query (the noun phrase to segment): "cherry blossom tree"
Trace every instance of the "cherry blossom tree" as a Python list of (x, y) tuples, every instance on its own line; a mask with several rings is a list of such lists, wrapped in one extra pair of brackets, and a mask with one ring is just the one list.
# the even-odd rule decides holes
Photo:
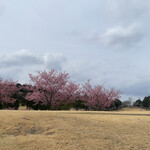
[(63, 72), (65, 73), (58, 72), (55, 70), (53, 69), (48, 72), (44, 71), (42, 72), (38, 72), (38, 75), (35, 75), (29, 74), (29, 76), (32, 82), (33, 92), (34, 93), (29, 93), (26, 98), (30, 101), (34, 101), (35, 103), (35, 105), (41, 103), (41, 105), (47, 106), (47, 109), (52, 110), (57, 102), (55, 101), (59, 100), (60, 96), (60, 93), (64, 93), (63, 92), (68, 82), (69, 77), (68, 73)]
[(60, 108), (65, 105), (73, 102), (77, 100), (77, 99), (80, 95), (81, 90), (80, 88), (80, 84), (76, 84), (75, 82), (70, 81), (69, 80), (65, 86), (64, 86), (63, 90), (59, 91), (57, 95), (57, 99), (55, 101), (55, 106), (59, 106), (57, 107)]
[(16, 94), (18, 99), (21, 106), (26, 106), (26, 109), (29, 109), (35, 107), (32, 105), (36, 104), (32, 101), (30, 101), (26, 99), (26, 97), (28, 93), (32, 93), (34, 88), (33, 86), (29, 84), (25, 84), (21, 85), (22, 84), (18, 83), (17, 86), (19, 90)]
[(90, 80), (83, 85), (81, 89), (80, 84), (76, 84), (75, 82), (69, 81), (69, 77), (68, 73), (57, 72), (57, 71), (53, 69), (48, 72), (44, 71), (42, 72), (38, 72), (38, 74), (36, 75), (29, 74), (32, 83), (29, 87), (29, 91), (33, 91), (27, 94), (26, 99), (31, 102), (35, 107), (36, 105), (36, 109), (40, 109), (39, 107), (50, 110), (55, 109), (60, 109), (65, 105), (73, 102), (77, 102), (76, 103), (77, 106), (79, 102), (84, 105), (86, 109), (88, 108), (92, 110), (103, 110), (109, 107), (114, 100), (120, 98), (121, 93), (120, 91), (113, 88), (107, 89), (100, 85), (93, 86), (90, 84)]
[(16, 102), (15, 94), (18, 92), (18, 89), (16, 85), (18, 83), (11, 80), (3, 80), (1, 77), (0, 79), (0, 102), (1, 108), (10, 108), (15, 107), (14, 105)]
[(110, 106), (113, 100), (114, 101), (116, 99), (120, 98), (121, 93), (120, 90), (115, 90), (114, 88), (108, 89), (110, 90), (105, 89), (102, 85), (97, 85), (93, 87), (92, 86), (90, 83), (90, 80), (88, 80), (83, 86), (83, 92), (82, 90), (83, 98), (86, 102), (87, 100), (87, 104), (90, 109), (95, 110), (104, 110)]

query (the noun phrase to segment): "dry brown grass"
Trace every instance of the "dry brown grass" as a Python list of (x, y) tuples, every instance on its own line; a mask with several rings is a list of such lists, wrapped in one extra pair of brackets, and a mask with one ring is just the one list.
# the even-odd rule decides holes
[(0, 150), (150, 150), (150, 116), (146, 116), (146, 114), (150, 115), (150, 112), (142, 110), (136, 109), (129, 109), (120, 111), (110, 112), (70, 111), (26, 111), (21, 110), (17, 111), (1, 110), (0, 113)]

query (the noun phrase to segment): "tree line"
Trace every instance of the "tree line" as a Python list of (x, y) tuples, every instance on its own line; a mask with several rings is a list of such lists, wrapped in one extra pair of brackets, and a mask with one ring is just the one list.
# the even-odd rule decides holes
[(113, 110), (118, 108), (121, 104), (120, 100), (122, 92), (113, 88), (106, 89), (103, 85), (92, 85), (89, 79), (85, 84), (81, 84), (71, 81), (68, 73), (64, 72), (59, 72), (54, 69), (49, 70), (51, 71), (40, 71), (35, 75), (29, 74), (29, 77), (32, 83), (25, 84), (21, 84), (12, 80), (4, 80), (0, 77), (0, 109), (18, 109), (21, 105), (26, 107), (27, 109), (42, 110), (67, 110), (72, 108), (78, 110), (78, 109), (89, 110)]
[(133, 106), (143, 108), (150, 108), (150, 96), (145, 96), (147, 97), (144, 97), (143, 101), (140, 99), (136, 100), (133, 105)]

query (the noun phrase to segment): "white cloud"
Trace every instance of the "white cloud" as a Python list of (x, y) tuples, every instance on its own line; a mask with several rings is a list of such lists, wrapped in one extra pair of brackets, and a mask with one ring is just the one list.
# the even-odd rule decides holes
[(143, 37), (140, 26), (139, 24), (133, 24), (127, 27), (118, 26), (113, 28), (108, 29), (102, 36), (101, 34), (100, 40), (104, 45), (109, 46), (113, 45), (117, 46), (121, 46), (122, 48), (122, 46), (129, 47), (135, 45), (141, 41)]
[(27, 50), (23, 50), (25, 49), (21, 50), (20, 50), (14, 53), (11, 53), (4, 56), (1, 56), (0, 62), (0, 66), (1, 68), (5, 68), (8, 67), (6, 68), (21, 66), (21, 67), (26, 66), (34, 65), (38, 64), (42, 64), (42, 60), (35, 55), (29, 52), (31, 51)]
[(60, 71), (61, 69), (62, 71), (63, 64), (64, 64), (66, 60), (64, 56), (60, 53), (47, 53), (42, 56), (41, 54), (41, 56), (34, 53), (32, 53), (28, 50), (23, 50), (25, 49), (21, 50), (20, 50), (13, 53), (10, 53), (4, 56), (1, 56), (0, 61), (0, 76), (2, 76), (4, 78), (12, 78), (21, 82), (24, 82), (28, 80), (28, 73), (34, 73), (38, 71), (51, 69), (53, 68)]
[[(86, 33), (88, 34), (82, 34), (82, 41), (83, 40), (87, 42), (85, 43), (92, 44), (98, 44), (98, 45), (103, 47), (103, 46), (107, 47), (111, 46), (116, 47), (120, 49), (121, 48), (129, 48), (127, 49), (137, 46), (144, 38), (144, 37), (146, 34), (143, 28), (145, 27), (141, 24), (139, 23), (134, 23), (128, 26), (121, 26), (121, 25), (113, 27), (108, 28), (105, 32), (101, 31), (101, 33), (95, 29), (94, 29), (90, 31)], [(81, 36), (79, 37), (80, 39), (81, 37)]]
[(46, 53), (44, 56), (44, 63), (47, 69), (52, 68), (54, 68), (58, 70), (62, 70), (62, 65), (66, 62), (66, 58), (60, 53)]

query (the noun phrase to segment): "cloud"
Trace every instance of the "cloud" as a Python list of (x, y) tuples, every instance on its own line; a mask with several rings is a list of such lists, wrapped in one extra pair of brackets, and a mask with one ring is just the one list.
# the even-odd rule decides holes
[[(100, 33), (95, 29), (94, 29), (90, 31), (86, 33), (88, 34), (81, 34), (83, 35), (82, 38), (86, 43), (91, 44), (98, 44), (100, 46), (110, 47), (111, 46), (119, 48), (129, 48), (137, 46), (144, 38), (144, 34), (145, 36), (146, 34), (143, 28), (142, 30), (142, 25), (139, 23), (135, 23), (128, 26), (117, 26), (106, 29), (106, 31), (101, 33)], [(79, 37), (80, 39), (81, 37), (81, 36)]]
[(47, 69), (54, 68), (60, 70), (61, 70), (62, 66), (62, 64), (66, 62), (66, 58), (60, 53), (50, 53), (50, 52), (43, 55), (44, 56), (39, 56), (30, 52), (31, 51), (23, 49), (18, 51), (17, 52), (8, 54), (4, 56), (1, 56), (0, 63), (0, 67), (2, 68), (19, 67), (28, 67), (36, 65), (42, 65), (46, 67)]
[(7, 54), (6, 56), (1, 56), (0, 62), (0, 66), (1, 68), (5, 68), (8, 67), (6, 68), (21, 66), (21, 67), (26, 66), (28, 66), (38, 64), (42, 64), (42, 61), (38, 57), (31, 53), (30, 52), (29, 50), (23, 50), (25, 49), (21, 50), (11, 54)]
[(66, 62), (66, 58), (60, 53), (46, 53), (44, 57), (44, 62), (45, 66), (49, 69), (50, 68), (54, 68), (58, 70), (62, 70), (62, 65)]
[[(60, 53), (55, 53), (49, 52), (39, 56), (34, 53), (32, 53), (28, 50), (21, 50), (14, 53), (7, 54), (3, 59), (3, 64), (1, 58), (0, 60), (0, 75), (4, 78), (11, 78), (15, 80), (17, 80), (21, 83), (29, 82), (28, 72), (29, 73), (36, 74), (37, 71), (42, 70), (48, 70), (52, 68), (54, 68), (60, 71), (67, 71), (70, 75), (71, 79), (80, 83), (84, 83), (85, 82), (90, 78), (92, 83), (95, 84), (101, 84), (107, 87), (115, 87), (121, 89), (126, 95), (143, 96), (148, 95), (149, 91), (150, 92), (148, 76), (149, 72), (147, 72), (147, 78), (142, 76), (144, 76), (142, 72), (145, 72), (145, 70), (139, 70), (137, 65), (136, 67), (133, 62), (132, 63), (128, 56), (128, 60), (124, 61), (122, 59), (127, 57), (120, 57), (118, 61), (117, 57), (119, 56), (113, 56), (116, 58), (110, 57), (104, 57), (104, 61), (103, 59), (96, 61), (79, 60), (81, 61), (68, 61), (65, 56), (64, 56)], [(127, 62), (131, 62), (131, 63), (129, 67)], [(116, 67), (112, 68), (112, 63)], [(19, 61), (22, 64), (18, 65)], [(5, 59), (5, 63), (7, 64), (4, 64), (4, 58)], [(132, 74), (132, 71), (134, 71), (134, 74)], [(121, 64), (118, 62), (122, 62)], [(136, 78), (135, 76), (136, 73)]]
[(67, 67), (66, 68), (70, 75), (72, 79), (81, 83), (83, 83), (90, 79), (92, 84), (99, 84), (103, 85), (107, 88), (112, 87), (119, 89), (125, 94), (123, 99), (127, 98), (129, 96), (133, 96), (136, 100), (139, 96), (143, 97), (150, 94), (150, 90), (149, 83), (150, 83), (149, 76), (150, 72), (148, 69), (147, 71), (148, 65), (150, 63), (147, 63), (143, 62), (140, 67), (137, 63), (139, 62), (140, 58), (135, 61), (134, 62), (133, 57), (129, 57), (127, 53), (125, 56), (124, 52), (122, 56), (118, 55), (120, 54), (112, 55), (105, 57), (101, 56), (99, 60), (97, 61), (88, 61), (84, 60), (77, 62), (69, 62)]
[(4, 78), (12, 78), (21, 82), (26, 82), (28, 79), (28, 73), (34, 73), (38, 71), (44, 70), (48, 70), (53, 68), (60, 71), (63, 67), (63, 65), (66, 61), (66, 58), (60, 53), (50, 53), (50, 52), (40, 56), (34, 53), (32, 53), (28, 50), (23, 50), (25, 49), (21, 50), (20, 50), (13, 53), (6, 54), (5, 56), (1, 56), (0, 61), (0, 76), (2, 76)]
[(141, 29), (139, 24), (133, 24), (127, 27), (124, 27), (120, 26), (108, 29), (105, 33), (100, 36), (100, 41), (106, 46), (115, 46), (128, 47), (133, 46), (137, 44), (143, 39), (143, 35), (140, 29)]
[(128, 95), (141, 96), (145, 97), (143, 96), (149, 96), (150, 94), (150, 85), (149, 87), (150, 83), (150, 80), (145, 80), (143, 81), (137, 81), (137, 82), (133, 84), (122, 88), (122, 89), (124, 92), (125, 93)]
[[(103, 13), (105, 17), (105, 20), (103, 21), (107, 21), (106, 20), (111, 23), (129, 23), (136, 22), (140, 20), (142, 20), (146, 17), (149, 18), (150, 1), (148, 0), (144, 0), (144, 4), (142, 0), (112, 0), (109, 0), (105, 1), (103, 8), (104, 7), (102, 14)], [(147, 21), (149, 20), (145, 20), (143, 21)]]

